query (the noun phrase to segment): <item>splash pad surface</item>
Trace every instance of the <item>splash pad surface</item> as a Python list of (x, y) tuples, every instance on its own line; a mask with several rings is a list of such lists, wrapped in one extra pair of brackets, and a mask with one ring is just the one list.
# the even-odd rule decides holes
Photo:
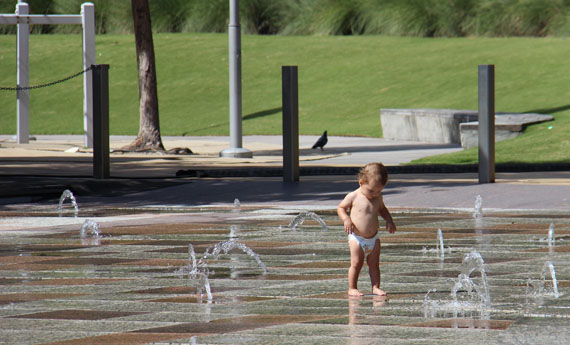
[[(470, 213), (392, 210), (398, 230), (393, 236), (381, 230), (381, 256), (382, 288), (388, 292), (388, 297), (371, 296), (366, 266), (360, 274), (359, 289), (368, 294), (361, 298), (348, 298), (346, 294), (349, 252), (342, 226), (333, 210), (314, 210), (329, 228), (325, 231), (318, 221), (308, 218), (293, 230), (288, 226), (304, 209), (225, 207), (180, 210), (176, 213), (150, 209), (136, 211), (79, 213), (77, 219), (71, 215), (0, 213), (0, 297), (1, 341), (10, 344), (164, 344), (317, 343), (338, 344), (407, 343), (442, 344), (567, 343), (570, 320), (570, 214), (494, 214), (475, 219)], [(189, 243), (199, 259), (209, 248), (229, 240), (240, 242), (256, 253), (267, 268), (267, 273), (246, 253), (237, 249), (206, 259), (212, 299), (206, 298), (199, 279), (180, 270), (189, 264)], [(463, 268), (464, 257), (475, 250), (480, 253), (485, 270), (473, 269), (469, 279), (477, 286), (486, 274), (490, 304), (483, 306), (473, 302), (463, 288), (456, 292), (457, 300), (452, 299), (451, 293)], [(101, 239), (96, 243), (85, 243), (79, 235), (86, 218), (97, 220)], [(556, 271), (558, 298), (551, 293), (553, 281), (543, 270), (548, 261)], [(439, 255), (437, 231), (442, 228), (445, 255)], [(551, 222), (554, 226), (555, 246), (549, 246), (548, 234)]]

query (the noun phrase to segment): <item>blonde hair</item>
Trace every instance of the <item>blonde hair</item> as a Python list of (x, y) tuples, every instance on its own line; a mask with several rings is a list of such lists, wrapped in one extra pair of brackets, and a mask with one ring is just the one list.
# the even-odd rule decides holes
[(373, 180), (378, 181), (384, 186), (388, 183), (388, 175), (386, 167), (381, 163), (368, 163), (359, 171), (358, 176), (359, 181), (363, 183), (368, 183)]

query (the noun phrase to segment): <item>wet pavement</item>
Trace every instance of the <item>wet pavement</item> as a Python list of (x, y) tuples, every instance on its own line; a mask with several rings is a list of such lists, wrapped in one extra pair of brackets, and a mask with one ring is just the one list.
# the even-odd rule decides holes
[[(570, 171), (497, 173), (496, 184), (478, 184), (476, 173), (436, 173), (392, 174), (383, 198), (397, 220), (398, 233), (391, 235), (382, 230), (382, 288), (389, 292), (387, 297), (366, 296), (354, 299), (346, 296), (349, 257), (346, 238), (334, 210), (344, 195), (358, 186), (354, 174), (346, 174), (371, 161), (383, 161), (391, 167), (448, 148), (370, 139), (335, 138), (324, 151), (307, 149), (316, 137), (302, 137), (300, 165), (316, 173), (301, 177), (298, 183), (286, 183), (277, 176), (256, 176), (256, 172), (281, 165), (280, 145), (277, 137), (245, 137), (244, 146), (254, 151), (254, 160), (218, 158), (217, 153), (226, 146), (225, 138), (166, 138), (167, 147), (188, 146), (199, 155), (111, 154), (111, 179), (91, 179), (91, 153), (81, 148), (81, 136), (46, 136), (29, 145), (17, 145), (4, 138), (0, 143), (0, 344), (237, 344), (241, 343), (310, 344), (535, 344), (540, 343), (567, 344), (570, 321)], [(193, 270), (189, 243), (195, 251), (198, 261), (217, 244), (232, 240), (254, 251), (267, 268), (266, 274), (257, 261), (238, 248), (220, 256), (206, 255), (199, 270)], [(232, 169), (237, 167), (254, 173), (241, 177), (175, 176), (180, 169)], [(292, 230), (288, 225), (298, 214), (313, 211), (329, 225), (326, 231), (312, 218)], [(64, 201), (61, 217), (56, 207), (64, 189), (73, 190), (79, 206), (77, 217), (68, 200)], [(473, 268), (468, 280), (459, 277), (466, 269), (464, 261), (475, 250), (485, 263)], [(88, 218), (98, 223), (101, 238), (80, 238), (80, 231)], [(483, 196), (483, 218), (472, 218), (476, 195)], [(365, 266), (358, 281), (364, 292), (370, 284)], [(442, 229), (445, 256), (436, 248), (438, 228)], [(118, 137), (111, 146), (117, 147), (131, 139)], [(211, 286), (211, 298), (207, 295), (202, 272)], [(482, 291), (488, 292), (490, 303), (480, 303)], [(550, 223), (554, 229), (549, 246), (548, 236)]]
[[(40, 215), (0, 212), (2, 241), (0, 248), (0, 339), (7, 344), (329, 344), (510, 344), (567, 344), (570, 321), (570, 215), (496, 213), (475, 219), (468, 213), (392, 211), (399, 230), (393, 235), (381, 231), (381, 287), (389, 293), (387, 297), (371, 296), (366, 265), (361, 272), (358, 286), (367, 294), (359, 299), (346, 296), (349, 253), (342, 225), (332, 210), (320, 210), (315, 214), (328, 225), (326, 230), (310, 216), (294, 229), (288, 227), (294, 218), (308, 210), (282, 207), (269, 208), (233, 207), (189, 208), (175, 212), (150, 207), (143, 213), (130, 214), (128, 210), (116, 210), (97, 217), (94, 209), (80, 210), (76, 218), (70, 205), (64, 204), (61, 218), (56, 210), (45, 208)], [(481, 254), (482, 265), (473, 265), (469, 278), (475, 289), (459, 288), (455, 298), (451, 295), (466, 267), (465, 257), (474, 251)], [(267, 270), (244, 250), (234, 249), (215, 257), (212, 248), (227, 241), (243, 244), (257, 255)], [(80, 237), (80, 230), (87, 218), (98, 222), (100, 234)], [(437, 248), (437, 231), (442, 228), (444, 255)], [(205, 282), (198, 272), (206, 272), (211, 294), (209, 298)], [(486, 290), (490, 303), (482, 303), (480, 296)], [(195, 253), (197, 265), (191, 258), (189, 244)], [(551, 223), (554, 230), (549, 242), (548, 231)]]

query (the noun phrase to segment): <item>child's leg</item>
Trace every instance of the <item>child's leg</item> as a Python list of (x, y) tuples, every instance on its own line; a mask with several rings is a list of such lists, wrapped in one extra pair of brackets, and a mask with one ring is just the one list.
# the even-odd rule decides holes
[(362, 249), (358, 243), (354, 240), (349, 240), (350, 255), (351, 259), (350, 266), (348, 273), (348, 277), (349, 285), (348, 295), (355, 296), (362, 296), (363, 294), (359, 292), (357, 286), (359, 274), (364, 262), (364, 253)]
[(380, 289), (380, 283), (381, 277), (379, 265), (380, 249), (380, 241), (376, 239), (376, 243), (374, 249), (367, 257), (367, 264), (369, 268), (369, 273), (372, 286), (373, 294), (380, 295), (386, 295), (386, 292)]

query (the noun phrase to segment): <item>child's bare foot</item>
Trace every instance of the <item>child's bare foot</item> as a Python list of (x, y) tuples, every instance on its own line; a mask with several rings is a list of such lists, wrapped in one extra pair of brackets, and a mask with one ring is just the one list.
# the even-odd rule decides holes
[(354, 289), (349, 289), (348, 291), (348, 295), (351, 296), (363, 296), (364, 294), (359, 291), (360, 290)]
[(385, 296), (388, 294), (383, 290), (380, 289), (376, 287), (373, 287), (373, 291), (372, 291), (374, 295)]

